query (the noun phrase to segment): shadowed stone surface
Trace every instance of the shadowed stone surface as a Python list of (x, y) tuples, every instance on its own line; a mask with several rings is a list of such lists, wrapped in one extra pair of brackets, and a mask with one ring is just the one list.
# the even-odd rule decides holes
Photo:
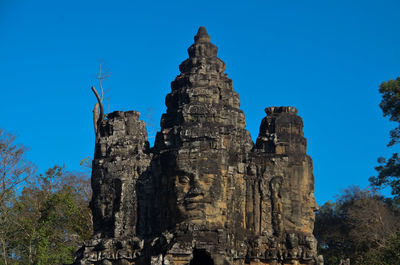
[(149, 149), (145, 125), (139, 118), (139, 112), (111, 112), (100, 125), (96, 143), (92, 177), (93, 197), (91, 203), (95, 235), (77, 253), (75, 264), (171, 264), (216, 264), (323, 264), (322, 257), (318, 257), (316, 251), (316, 240), (312, 234), (314, 222), (314, 212), (317, 208), (314, 197), (314, 178), (312, 172), (312, 160), (306, 153), (306, 140), (303, 135), (303, 123), (294, 107), (270, 107), (265, 109), (267, 115), (262, 121), (256, 144), (252, 142), (249, 132), (245, 128), (245, 114), (239, 109), (240, 103), (239, 95), (233, 90), (232, 82), (225, 73), (225, 63), (217, 57), (218, 48), (210, 42), (210, 38), (204, 27), (200, 27), (193, 45), (188, 48), (189, 58), (179, 66), (181, 73), (171, 84), (171, 91), (166, 98), (167, 111), (161, 117), (161, 131), (157, 133), (154, 147)]

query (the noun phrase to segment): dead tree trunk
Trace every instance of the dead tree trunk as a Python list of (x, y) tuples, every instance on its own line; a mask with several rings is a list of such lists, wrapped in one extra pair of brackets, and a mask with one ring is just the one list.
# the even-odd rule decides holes
[[(102, 103), (102, 99), (99, 95), (97, 91), (93, 85), (91, 88), (97, 99), (98, 103), (95, 104), (93, 111), (93, 119), (95, 131), (95, 132), (97, 136), (99, 125), (104, 119), (105, 117), (104, 112), (104, 108)], [(98, 111), (100, 108), (100, 114), (99, 111)]]

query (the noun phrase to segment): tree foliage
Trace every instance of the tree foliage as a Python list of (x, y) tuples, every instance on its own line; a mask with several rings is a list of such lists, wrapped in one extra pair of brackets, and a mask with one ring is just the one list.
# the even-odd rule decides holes
[[(388, 116), (390, 120), (397, 123), (397, 127), (390, 131), (390, 141), (387, 146), (392, 146), (400, 142), (400, 79), (399, 77), (395, 80), (390, 80), (381, 84), (378, 91), (382, 94), (382, 100), (380, 104), (384, 117)], [(376, 189), (383, 188), (387, 186), (391, 186), (392, 194), (398, 199), (400, 199), (400, 162), (398, 153), (393, 153), (392, 157), (388, 159), (381, 157), (377, 160), (380, 165), (375, 168), (379, 175), (370, 178), (370, 184)]]
[[(384, 82), (379, 86), (379, 91), (382, 95), (382, 100), (379, 106), (382, 109), (384, 117), (389, 116), (389, 120), (400, 123), (400, 77), (395, 80), (389, 80), (388, 82)], [(400, 124), (390, 132), (391, 140), (387, 146), (391, 146), (399, 142), (400, 138)]]
[(18, 257), (19, 264), (52, 264), (71, 263), (73, 255), (77, 247), (90, 237), (91, 233), (91, 217), (87, 201), (81, 186), (87, 185), (74, 175), (65, 173), (62, 167), (56, 166), (47, 171), (44, 175), (39, 175), (37, 182), (25, 188), (17, 199), (13, 209), (15, 216), (14, 224), (19, 228), (13, 233), (14, 237), (18, 244), (13, 250), (12, 257)]
[(34, 166), (24, 158), (27, 148), (22, 145), (16, 143), (16, 136), (6, 132), (0, 128), (0, 234), (1, 262), (7, 265), (7, 259), (6, 257), (8, 252), (11, 247), (9, 239), (13, 236), (9, 233), (13, 227), (12, 223), (13, 217), (10, 209), (15, 201), (15, 194), (26, 181), (29, 178), (34, 174)]
[(0, 168), (1, 177), (0, 190), (0, 265), (17, 264), (55, 264), (72, 263), (75, 250), (92, 234), (92, 222), (91, 213), (88, 206), (91, 194), (90, 185), (87, 175), (79, 173), (68, 173), (63, 167), (55, 166), (42, 174), (33, 174), (33, 166), (24, 159), (25, 147), (14, 144), (15, 136), (0, 131)]
[[(400, 224), (399, 225), (400, 218), (398, 208), (393, 204), (392, 200), (379, 196), (368, 190), (360, 190), (358, 187), (354, 186), (349, 189), (344, 191), (335, 203), (329, 202), (325, 203), (317, 214), (314, 232), (319, 242), (319, 252), (324, 255), (326, 265), (338, 265), (341, 259), (350, 258), (352, 264), (361, 264), (366, 265), (371, 264), (398, 264), (400, 261), (400, 242), (399, 238)], [(393, 258), (392, 252), (396, 253)]]

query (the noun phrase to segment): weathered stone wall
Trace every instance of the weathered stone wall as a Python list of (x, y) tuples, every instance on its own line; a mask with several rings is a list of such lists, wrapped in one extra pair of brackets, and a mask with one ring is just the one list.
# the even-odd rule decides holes
[(251, 153), (250, 172), (247, 182), (250, 189), (248, 189), (247, 210), (246, 216), (249, 229), (262, 236), (257, 238), (262, 241), (257, 245), (265, 246), (258, 251), (254, 251), (253, 257), (261, 260), (312, 263), (317, 262), (316, 251), (316, 241), (312, 234), (314, 223), (314, 212), (317, 208), (314, 196), (314, 178), (312, 172), (312, 160), (306, 153), (306, 140), (303, 135), (303, 121), (297, 114), (297, 110), (293, 107), (270, 107), (265, 109), (267, 115), (263, 120), (260, 127), (260, 132), (254, 148)]
[(138, 183), (149, 178), (148, 169), (151, 157), (147, 140), (147, 134), (144, 122), (139, 120), (139, 113), (135, 111), (122, 112), (117, 111), (107, 115), (107, 119), (101, 122), (96, 138), (95, 154), (92, 166), (92, 184), (93, 194), (90, 206), (93, 214), (94, 235), (92, 240), (86, 243), (85, 248), (78, 253), (79, 259), (84, 260), (83, 264), (95, 264), (97, 260), (116, 259), (124, 257), (133, 258), (135, 249), (140, 248), (141, 242), (137, 235), (137, 231), (139, 212), (138, 205), (141, 197), (137, 192)]
[(306, 153), (306, 140), (303, 135), (303, 123), (294, 107), (270, 107), (265, 110), (267, 115), (261, 123), (259, 137), (254, 145), (247, 130), (244, 113), (240, 109), (239, 95), (233, 90), (232, 82), (225, 73), (225, 64), (217, 56), (218, 48), (210, 42), (210, 37), (202, 26), (195, 37), (195, 42), (188, 50), (189, 58), (179, 66), (181, 73), (171, 84), (171, 91), (166, 98), (167, 112), (161, 117), (161, 130), (157, 134), (154, 147), (149, 150), (145, 127), (137, 112), (113, 112), (101, 123), (96, 141), (96, 149), (92, 177), (93, 195), (91, 206), (93, 212), (95, 236), (77, 253), (76, 264), (238, 264), (323, 264), (316, 252), (316, 240), (312, 234), (316, 205), (314, 197), (314, 178), (312, 172), (312, 160)]

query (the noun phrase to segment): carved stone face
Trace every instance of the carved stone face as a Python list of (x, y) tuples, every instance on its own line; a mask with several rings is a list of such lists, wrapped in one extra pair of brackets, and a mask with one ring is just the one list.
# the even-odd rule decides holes
[(310, 250), (315, 251), (316, 251), (317, 245), (316, 239), (312, 235), (308, 235), (307, 237), (306, 235), (305, 242), (306, 240), (306, 245)]
[(294, 233), (290, 233), (288, 234), (287, 235), (287, 241), (289, 248), (293, 248), (298, 247), (298, 238), (296, 234)]
[(180, 221), (191, 223), (203, 224), (207, 222), (211, 223), (221, 221), (220, 205), (221, 197), (221, 181), (217, 181), (222, 178), (216, 174), (212, 174), (208, 173), (204, 174), (184, 172), (181, 172), (176, 175), (174, 180), (176, 199), (176, 205)]
[(319, 210), (319, 208), (316, 202), (314, 194), (314, 191), (312, 191), (304, 198), (303, 199), (303, 205), (307, 205), (309, 207), (303, 213), (304, 224), (311, 229), (311, 233), (312, 231), (314, 226), (315, 218), (315, 212)]
[(314, 213), (319, 210), (318, 204), (317, 203), (315, 199), (314, 192), (311, 192), (309, 196), (310, 200), (311, 210), (313, 213), (311, 217), (311, 221), (314, 222), (315, 220), (315, 215)]

